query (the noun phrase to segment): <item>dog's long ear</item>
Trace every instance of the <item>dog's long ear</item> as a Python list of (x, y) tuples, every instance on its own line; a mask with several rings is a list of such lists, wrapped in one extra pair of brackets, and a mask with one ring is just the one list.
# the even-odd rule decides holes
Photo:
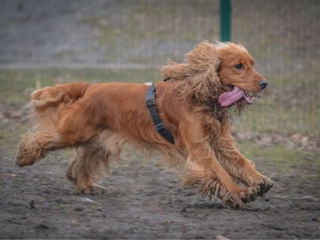
[(183, 63), (184, 64), (179, 64), (169, 59), (169, 64), (165, 66), (161, 67), (161, 71), (163, 78), (170, 78), (170, 79), (183, 81), (184, 80), (192, 74), (192, 70), (187, 64)]
[(185, 61), (195, 70), (198, 71), (205, 71), (209, 70), (208, 67), (211, 70), (215, 71), (220, 62), (218, 58), (217, 52), (215, 46), (207, 41), (204, 41), (197, 45), (189, 52), (186, 55)]
[(206, 41), (201, 43), (194, 47), (191, 51), (187, 53), (185, 59), (185, 63), (179, 64), (171, 61), (168, 65), (162, 67), (161, 71), (164, 78), (170, 78), (174, 80), (178, 80), (183, 81), (183, 87), (181, 91), (181, 95), (186, 98), (191, 99), (200, 103), (203, 104), (218, 98), (222, 88), (219, 78), (217, 74), (217, 68), (219, 65), (220, 61), (217, 54), (215, 46)]
[(185, 88), (185, 94), (190, 95), (192, 94), (193, 99), (197, 101), (202, 104), (205, 104), (213, 101), (211, 100), (216, 100), (222, 91), (222, 86), (219, 78), (217, 74), (217, 69), (220, 63), (215, 46), (206, 41), (201, 43), (194, 47), (191, 51), (187, 53), (186, 58), (186, 62), (190, 69), (192, 73), (189, 77), (185, 79), (186, 83)]
[(161, 71), (164, 78), (171, 78), (175, 80), (184, 80), (188, 77), (193, 76), (200, 73), (201, 74), (208, 71), (214, 73), (216, 72), (220, 62), (218, 58), (216, 50), (214, 45), (206, 41), (199, 44), (186, 54), (185, 63), (179, 64), (170, 60), (168, 65), (161, 67)]

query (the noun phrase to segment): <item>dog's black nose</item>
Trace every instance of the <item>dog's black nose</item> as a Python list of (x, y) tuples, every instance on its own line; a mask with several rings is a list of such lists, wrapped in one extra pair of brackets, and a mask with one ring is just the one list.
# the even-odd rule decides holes
[(261, 89), (265, 89), (268, 85), (268, 82), (264, 80), (260, 80), (262, 81), (259, 81), (259, 86)]

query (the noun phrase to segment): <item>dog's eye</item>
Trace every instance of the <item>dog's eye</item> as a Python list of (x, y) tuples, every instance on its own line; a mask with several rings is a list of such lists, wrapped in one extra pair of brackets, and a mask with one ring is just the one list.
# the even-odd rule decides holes
[(234, 68), (236, 68), (237, 70), (241, 70), (245, 67), (242, 66), (244, 65), (240, 63), (240, 64), (235, 65)]

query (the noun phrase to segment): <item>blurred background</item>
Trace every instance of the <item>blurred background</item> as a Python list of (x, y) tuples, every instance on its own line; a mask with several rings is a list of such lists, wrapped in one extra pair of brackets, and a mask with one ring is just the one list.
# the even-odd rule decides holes
[[(13, 112), (7, 106), (23, 106), (29, 99), (30, 92), (37, 88), (64, 82), (77, 81), (103, 82), (108, 81), (139, 82), (155, 82), (163, 80), (158, 69), (166, 63), (168, 58), (182, 63), (185, 54), (196, 44), (204, 40), (220, 40), (220, 0), (165, 0), (161, 1), (151, 0), (120, 1), (110, 0), (80, 1), (12, 0), (1, 0), (0, 29), (0, 98), (3, 110), (8, 116)], [(237, 122), (234, 126), (243, 137), (251, 138), (266, 133), (265, 141), (272, 141), (276, 138), (285, 137), (280, 141), (293, 140), (315, 148), (315, 142), (310, 143), (310, 139), (320, 138), (319, 122), (320, 118), (320, 84), (319, 80), (320, 70), (320, 45), (319, 36), (320, 0), (239, 0), (231, 2), (231, 40), (245, 45), (256, 60), (256, 69), (270, 81), (270, 87), (254, 105), (240, 117), (235, 117)]]
[(228, 16), (220, 13), (220, 0), (0, 0), (0, 236), (4, 238), (55, 239), (63, 238), (78, 239), (96, 238), (179, 239), (289, 239), (320, 239), (320, 187), (320, 126), (320, 0), (231, 0), (230, 39), (245, 45), (256, 61), (256, 68), (270, 83), (267, 90), (240, 116), (234, 116), (233, 130), (237, 146), (244, 155), (254, 161), (258, 170), (272, 179), (275, 184), (266, 196), (249, 204), (241, 211), (224, 208), (219, 203), (200, 197), (196, 188), (184, 188), (179, 180), (179, 168), (165, 169), (158, 154), (149, 159), (135, 148), (126, 145), (120, 157), (122, 161), (111, 162), (111, 176), (101, 184), (108, 187), (107, 194), (100, 196), (74, 194), (72, 185), (65, 180), (64, 175), (73, 153), (72, 149), (53, 152), (33, 167), (19, 168), (14, 164), (15, 154), (21, 135), (25, 134), (31, 125), (30, 93), (38, 88), (72, 81), (105, 82), (161, 82), (160, 67), (166, 64), (168, 58), (181, 63), (185, 54), (199, 42), (220, 40), (223, 36), (220, 32), (221, 19)]

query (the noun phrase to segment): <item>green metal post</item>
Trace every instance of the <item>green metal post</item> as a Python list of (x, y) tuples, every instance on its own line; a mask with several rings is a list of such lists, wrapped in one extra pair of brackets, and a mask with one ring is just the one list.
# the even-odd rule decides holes
[(220, 0), (220, 39), (222, 42), (227, 41), (231, 41), (231, 13), (232, 9), (231, 8), (231, 0)]

